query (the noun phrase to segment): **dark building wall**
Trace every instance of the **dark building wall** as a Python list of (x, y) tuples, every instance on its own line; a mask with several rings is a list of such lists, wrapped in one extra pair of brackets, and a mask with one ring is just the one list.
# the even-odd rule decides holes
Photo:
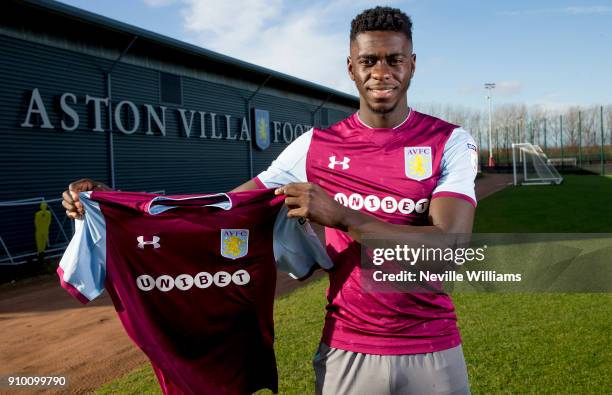
[[(109, 133), (93, 131), (94, 114), (92, 106), (85, 105), (85, 96), (107, 97), (106, 73), (113, 63), (107, 59), (0, 35), (0, 105), (0, 202), (38, 197), (57, 199), (70, 181), (84, 177), (89, 177), (111, 184)], [(112, 102), (114, 107), (121, 100), (131, 101), (139, 108), (140, 126), (131, 136), (114, 129), (113, 142), (116, 187), (122, 190), (149, 191), (163, 190), (167, 193), (202, 193), (226, 191), (249, 179), (249, 141), (200, 138), (199, 117), (195, 117), (191, 138), (187, 138), (181, 128), (178, 108), (215, 113), (217, 133), (226, 136), (226, 114), (230, 116), (230, 134), (240, 136), (242, 120), (247, 114), (246, 99), (252, 91), (182, 75), (182, 104), (160, 103), (160, 70), (119, 62), (114, 68), (111, 77)], [(270, 111), (270, 136), (274, 140), (274, 122), (309, 125), (320, 121), (320, 113), (313, 117), (312, 111), (319, 105), (271, 94), (264, 89), (252, 101), (251, 106)], [(34, 233), (33, 218), (38, 205), (0, 207), (0, 235), (13, 253), (34, 250)], [(38, 88), (54, 129), (41, 129), (39, 117), (33, 116), (34, 128), (20, 127), (25, 120), (31, 92)], [(287, 145), (281, 135), (279, 143), (273, 141), (267, 150), (252, 149), (253, 175), (262, 171)], [(65, 91), (76, 95), (78, 104), (70, 104), (79, 114), (80, 124), (76, 131), (66, 131), (59, 128), (62, 117), (68, 124), (73, 122), (60, 110), (59, 98)], [(166, 135), (162, 136), (158, 129), (153, 128), (153, 135), (146, 135), (147, 115), (143, 104), (150, 104), (159, 112), (159, 105), (166, 106)], [(58, 201), (50, 205), (69, 236), (71, 228)], [(347, 116), (352, 109), (345, 112), (330, 108), (328, 114), (330, 124)], [(66, 241), (54, 219), (50, 239), (60, 244)], [(103, 107), (101, 120), (104, 130), (108, 128), (107, 110)], [(124, 113), (120, 119), (127, 125), (134, 121)], [(206, 115), (206, 134), (210, 136), (210, 115)], [(0, 259), (5, 255), (0, 247)]]
[[(65, 51), (0, 36), (0, 74), (2, 78), (0, 89), (0, 159), (1, 179), (0, 200), (19, 199), (28, 197), (57, 195), (59, 185), (66, 185), (67, 180), (85, 174), (105, 180), (107, 176), (107, 147), (105, 134), (87, 131), (87, 110), (85, 105), (75, 106), (81, 120), (80, 130), (69, 132), (60, 130), (59, 95), (64, 92), (71, 92), (82, 98), (86, 95), (105, 96), (104, 80), (95, 62)], [(20, 126), (25, 120), (31, 92), (34, 87), (39, 89), (54, 129), (41, 129), (38, 115), (34, 116), (32, 122), (36, 127), (28, 128)]]

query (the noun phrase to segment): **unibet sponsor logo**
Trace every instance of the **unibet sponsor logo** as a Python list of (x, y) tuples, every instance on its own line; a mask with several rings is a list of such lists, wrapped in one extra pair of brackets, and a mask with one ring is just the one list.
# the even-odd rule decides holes
[(364, 208), (368, 211), (375, 212), (380, 210), (389, 214), (397, 212), (404, 214), (410, 214), (414, 212), (420, 214), (427, 211), (429, 204), (429, 199), (425, 198), (415, 201), (409, 198), (403, 198), (398, 201), (395, 197), (387, 196), (381, 199), (377, 196), (373, 195), (369, 195), (364, 197), (360, 194), (354, 193), (348, 196), (341, 192), (335, 194), (334, 199), (343, 205), (355, 210), (360, 210)]
[(182, 291), (186, 291), (190, 289), (194, 286), (201, 289), (207, 288), (213, 285), (219, 287), (226, 287), (232, 283), (239, 286), (249, 283), (250, 279), (249, 273), (245, 270), (241, 269), (232, 274), (225, 271), (220, 271), (215, 273), (201, 272), (193, 276), (186, 274), (181, 274), (174, 278), (168, 275), (162, 275), (156, 278), (146, 274), (136, 277), (136, 283), (138, 288), (143, 291), (150, 291), (156, 288), (163, 292), (167, 292), (175, 288)]

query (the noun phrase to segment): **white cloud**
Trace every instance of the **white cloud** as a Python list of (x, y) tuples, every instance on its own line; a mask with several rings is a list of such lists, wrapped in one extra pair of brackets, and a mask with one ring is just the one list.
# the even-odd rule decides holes
[[(348, 37), (351, 18), (372, 4), (363, 0), (339, 0), (331, 2), (314, 1), (302, 3), (298, 7), (288, 0), (238, 0), (229, 2), (206, 0), (182, 0), (183, 6), (181, 12), (185, 30), (190, 40), (198, 45), (239, 59), (352, 94), (358, 94), (346, 71), (346, 59), (349, 47)], [(346, 20), (342, 20), (342, 15), (349, 15)]]
[(176, 2), (176, 0), (142, 0), (145, 4), (154, 7), (161, 7), (170, 5)]
[(568, 109), (577, 105), (577, 103), (573, 103), (562, 100), (563, 96), (561, 92), (549, 92), (538, 98), (534, 102), (534, 107), (544, 112), (551, 114), (560, 114), (566, 112)]
[(563, 11), (568, 14), (606, 14), (612, 12), (612, 7), (608, 6), (568, 6)]
[(208, 46), (218, 46), (231, 44), (231, 48), (251, 40), (253, 36), (267, 27), (269, 22), (274, 20), (281, 15), (282, 0), (239, 0), (226, 2), (222, 1), (216, 1), (186, 0), (186, 6), (181, 12), (187, 31), (195, 33), (201, 40), (212, 39)]
[(482, 85), (467, 85), (459, 88), (459, 93), (463, 95), (479, 94), (480, 93), (484, 95), (485, 91)]
[(508, 16), (533, 15), (552, 14), (579, 15), (592, 15), (590, 14), (600, 15), (612, 13), (612, 6), (606, 6), (596, 5), (594, 6), (571, 6), (556, 8), (549, 8), (525, 10), (521, 10), (503, 11), (498, 13), (499, 15)]
[(515, 95), (522, 92), (523, 88), (523, 84), (519, 81), (514, 80), (512, 81), (502, 81), (496, 84), (495, 92), (502, 96), (510, 96)]
[[(507, 97), (516, 95), (522, 92), (524, 86), (522, 82), (515, 80), (496, 82), (496, 86), (493, 92), (493, 97)], [(459, 93), (468, 95), (481, 93), (483, 96), (486, 95), (486, 92), (483, 85), (471, 85), (467, 86), (464, 86), (459, 89)]]

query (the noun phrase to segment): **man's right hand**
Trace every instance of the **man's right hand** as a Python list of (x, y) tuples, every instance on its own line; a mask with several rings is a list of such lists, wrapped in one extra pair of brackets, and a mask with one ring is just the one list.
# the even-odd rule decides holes
[(64, 191), (62, 195), (63, 199), (62, 204), (66, 211), (66, 215), (72, 219), (81, 219), (84, 214), (84, 209), (82, 204), (79, 200), (78, 193), (88, 191), (108, 191), (113, 190), (105, 184), (89, 179), (81, 179), (69, 184), (68, 190)]

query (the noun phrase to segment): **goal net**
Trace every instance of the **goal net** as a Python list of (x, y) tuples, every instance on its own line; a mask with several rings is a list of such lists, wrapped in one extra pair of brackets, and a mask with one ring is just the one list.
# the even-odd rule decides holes
[(563, 180), (563, 178), (554, 166), (550, 162), (547, 157), (539, 146), (528, 143), (512, 143), (512, 149), (514, 185), (533, 185), (560, 184)]

